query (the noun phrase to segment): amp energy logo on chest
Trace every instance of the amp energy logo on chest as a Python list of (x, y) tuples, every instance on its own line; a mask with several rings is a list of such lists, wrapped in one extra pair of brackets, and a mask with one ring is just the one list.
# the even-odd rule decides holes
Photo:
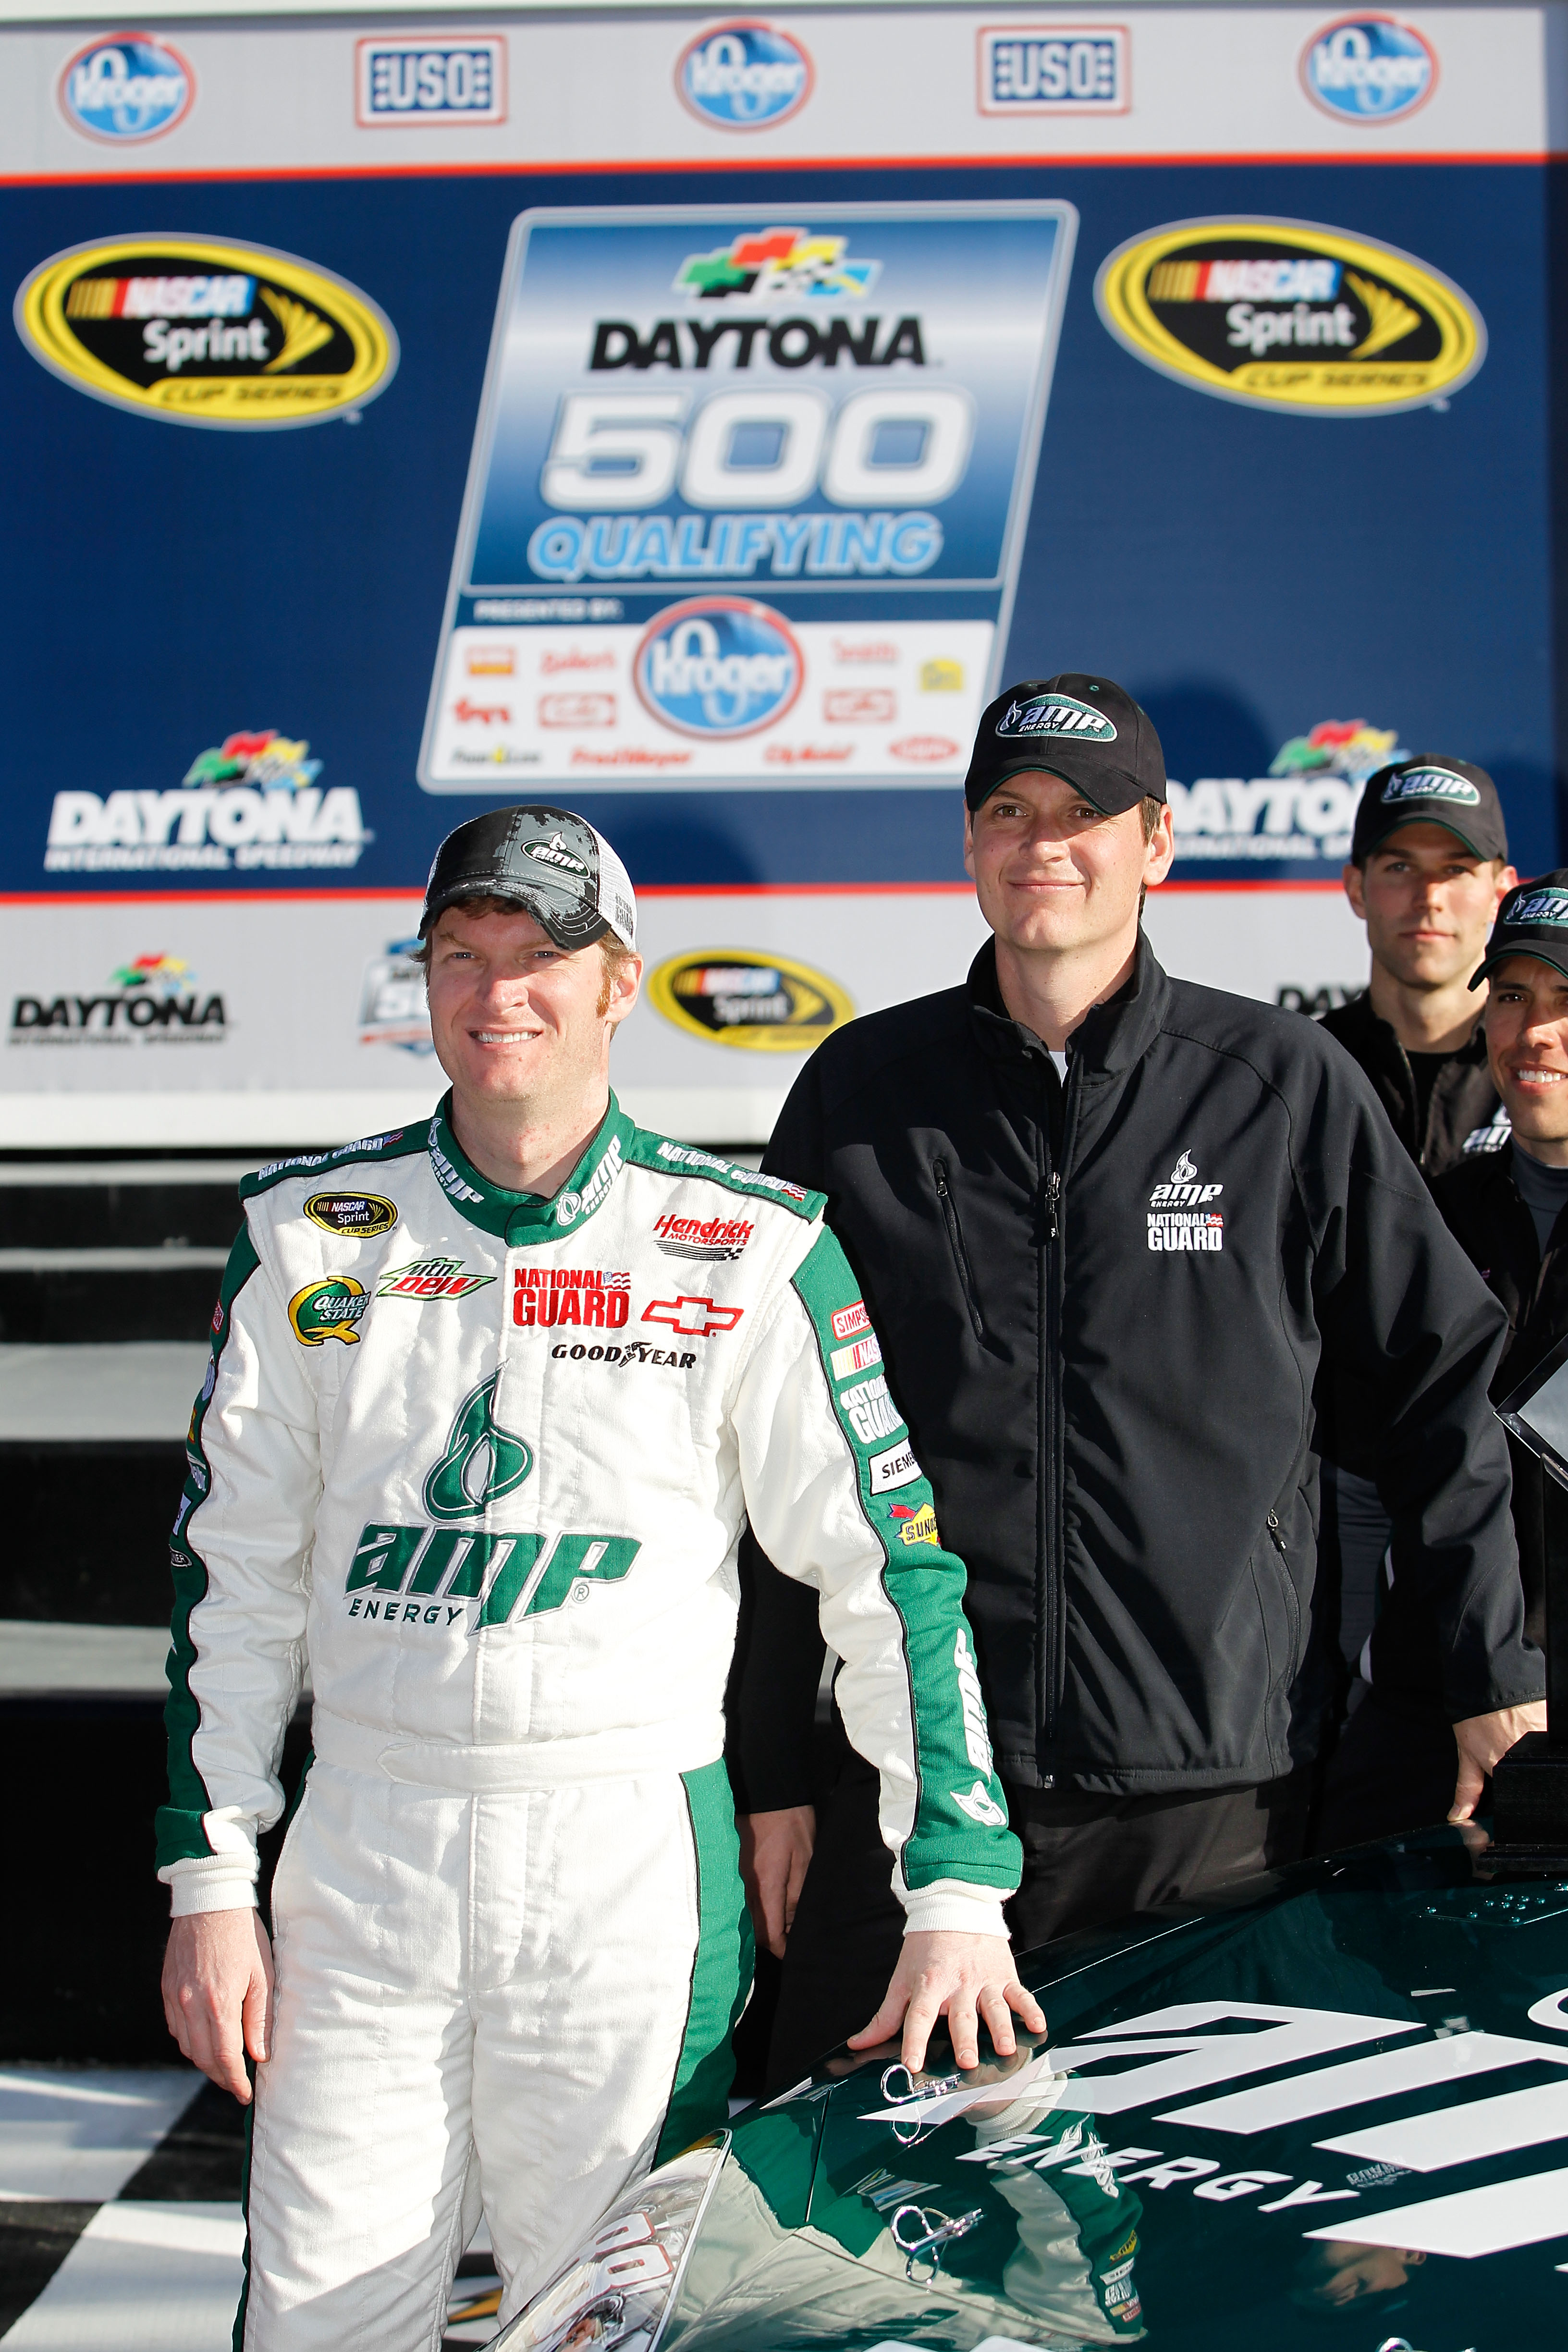
[(269, 248), (174, 235), (94, 241), (54, 256), (33, 270), (16, 294), (13, 313), (18, 334), (34, 357), (62, 380), (106, 403), (165, 421), (220, 429), (276, 429), (311, 424), (361, 406), (385, 388), (397, 365), (398, 345), (391, 323), (371, 299), (328, 270)]
[(1107, 257), (1096, 278), (1096, 303), (1108, 331), (1147, 366), (1215, 396), (1306, 415), (1370, 415), (1423, 406), (1468, 383), (1487, 356), (1486, 325), (1465, 292), (1440, 273), (1394, 247), (1312, 223), (1270, 218), (1219, 217), (1177, 223), (1131, 240)]
[(1219, 1253), (1224, 1249), (1225, 1222), (1223, 1213), (1212, 1206), (1224, 1192), (1223, 1182), (1204, 1183), (1191, 1154), (1184, 1150), (1166, 1182), (1156, 1184), (1150, 1196), (1147, 1222), (1147, 1247), (1152, 1253)]

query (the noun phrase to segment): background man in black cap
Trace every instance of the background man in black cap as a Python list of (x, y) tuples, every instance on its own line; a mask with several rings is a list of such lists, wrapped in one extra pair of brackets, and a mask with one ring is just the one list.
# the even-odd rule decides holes
[[(1317, 1026), (1271, 1008), (1168, 979), (1140, 932), (1140, 901), (1173, 859), (1163, 754), (1148, 716), (1110, 680), (1071, 674), (1015, 687), (984, 713), (965, 787), (965, 856), (992, 937), (961, 987), (855, 1022), (818, 1049), (789, 1097), (763, 1166), (816, 1187), (876, 1314), (889, 1382), (933, 1488), (942, 1533), (964, 1556), (990, 1727), (1026, 1872), (1008, 1919), (1022, 1944), (1213, 1886), (1300, 1851), (1328, 1679), (1315, 1582), (1315, 1389), (1321, 1371), (1351, 1389), (1383, 1490), (1407, 1540), (1408, 1573), (1444, 1643), (1444, 1699), (1466, 1750), (1489, 1763), (1518, 1734), (1508, 1707), (1541, 1691), (1541, 1656), (1526, 1644), (1508, 1502), (1508, 1455), (1487, 1397), (1503, 1318), (1453, 1241), (1360, 1071)], [(785, 1966), (770, 2072), (783, 2081), (873, 2009), (900, 1924), (876, 1842), (874, 1789), (847, 1759), (814, 1853), (809, 1747), (822, 1646), (807, 1612), (756, 1557), (752, 1623), (731, 1713), (750, 1822), (753, 1914)]]
[[(1509, 1316), (1510, 1338), (1490, 1385), (1500, 1402), (1568, 1331), (1568, 868), (1512, 889), (1504, 898), (1485, 956), (1468, 984), (1478, 993), (1490, 983), (1481, 1025), (1489, 1074), (1510, 1129), (1496, 1150), (1468, 1155), (1436, 1180), (1437, 1207)], [(1419, 1610), (1410, 1608), (1395, 1545), (1393, 1584), (1367, 1647), (1371, 1690), (1351, 1717), (1327, 1776), (1319, 1832), (1325, 1847), (1353, 1834), (1392, 1833), (1437, 1818), (1451, 1755), (1435, 1630)], [(1510, 1437), (1515, 1521), (1528, 1633), (1543, 1642), (1547, 1553), (1568, 1543), (1568, 1507), (1536, 1455)], [(1528, 1727), (1544, 1727), (1544, 1708), (1536, 1708)]]

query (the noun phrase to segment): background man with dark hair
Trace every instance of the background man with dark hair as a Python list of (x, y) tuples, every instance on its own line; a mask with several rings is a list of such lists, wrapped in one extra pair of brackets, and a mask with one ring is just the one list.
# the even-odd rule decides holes
[[(1410, 1575), (1444, 1641), (1446, 1695), (1467, 1751), (1488, 1764), (1518, 1736), (1510, 1707), (1540, 1693), (1542, 1661), (1526, 1643), (1508, 1507), (1508, 1457), (1486, 1395), (1503, 1326), (1356, 1068), (1318, 1028), (1294, 1015), (1167, 978), (1139, 930), (1140, 899), (1173, 859), (1163, 754), (1146, 713), (1109, 679), (1069, 674), (1010, 688), (983, 716), (966, 784), (965, 856), (992, 937), (962, 987), (853, 1023), (818, 1050), (789, 1097), (763, 1164), (826, 1192), (829, 1216), (875, 1307), (889, 1385), (970, 1573), (969, 1600), (994, 1740), (1026, 1871), (1008, 1918), (1023, 1944), (1220, 1884), (1300, 1851), (1327, 1685), (1315, 1572), (1318, 1375), (1352, 1376), (1368, 1448), (1409, 1546)], [(759, 1559), (752, 1625), (732, 1714), (748, 1805), (753, 1911), (774, 1950), (787, 1944), (772, 2075), (785, 2080), (872, 2009), (899, 1924), (874, 1832), (874, 1791), (851, 1759), (841, 1777), (814, 1860), (808, 1748), (821, 1647), (801, 1608)]]

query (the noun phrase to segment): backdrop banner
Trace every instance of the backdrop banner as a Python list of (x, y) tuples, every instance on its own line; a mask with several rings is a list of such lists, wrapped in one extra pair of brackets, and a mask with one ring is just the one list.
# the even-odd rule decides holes
[(399, 17), (392, 33), (326, 16), (163, 25), (134, 34), (0, 29), (0, 268), (15, 306), (0, 363), (8, 433), (0, 676), (11, 751), (0, 786), (0, 1145), (322, 1141), (415, 1115), (439, 1089), (411, 940), (423, 877), (442, 834), (485, 806), (526, 798), (579, 809), (617, 844), (642, 897), (649, 980), (617, 1050), (618, 1085), (639, 1116), (700, 1142), (756, 1143), (813, 1045), (854, 1014), (958, 980), (983, 932), (963, 876), (961, 782), (979, 710), (1006, 680), (1079, 667), (1118, 677), (1148, 707), (1165, 742), (1179, 857), (1148, 926), (1175, 971), (1310, 1012), (1363, 984), (1366, 950), (1339, 883), (1360, 791), (1380, 764), (1412, 752), (1477, 760), (1497, 777), (1521, 872), (1557, 860), (1552, 322), (1550, 56), (1568, 31), (1555, 4), (1336, 16), (1298, 7), (826, 8), (770, 18)]

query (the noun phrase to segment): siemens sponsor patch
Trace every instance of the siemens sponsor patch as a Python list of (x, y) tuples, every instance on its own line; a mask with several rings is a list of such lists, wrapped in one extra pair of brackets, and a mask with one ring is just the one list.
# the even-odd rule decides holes
[(362, 405), (385, 389), (397, 364), (397, 341), (390, 322), (369, 297), (331, 273), (291, 255), (211, 239), (171, 236), (104, 240), (69, 248), (35, 268), (18, 290), (13, 310), (17, 332), (35, 359), (62, 380), (111, 404), (166, 421), (221, 429), (279, 428), (307, 425)]
[(1395, 247), (1308, 222), (1226, 216), (1170, 225), (1123, 244), (1103, 262), (1094, 286), (1097, 306), (1109, 331), (1141, 361), (1179, 382), (1226, 399), (1320, 416), (1384, 414), (1424, 405), (1468, 383), (1485, 361), (1485, 323), (1468, 297), (1447, 278)]
[(867, 1465), (871, 1492), (875, 1495), (895, 1491), (920, 1479), (923, 1475), (911, 1444), (906, 1442), (873, 1455)]
[(648, 1000), (656, 1011), (679, 1029), (710, 1043), (750, 1049), (800, 1052), (810, 1048), (854, 1016), (854, 1006), (845, 989), (827, 976), (794, 960), (747, 950), (718, 950), (673, 958), (655, 969), (647, 982)]

